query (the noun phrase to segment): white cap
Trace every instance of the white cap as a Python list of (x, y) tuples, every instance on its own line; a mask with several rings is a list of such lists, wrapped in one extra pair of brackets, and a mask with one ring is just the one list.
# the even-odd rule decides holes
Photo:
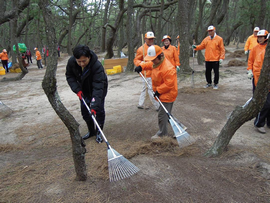
[(215, 27), (212, 25), (210, 25), (207, 30), (207, 31), (214, 30), (215, 30)]
[(157, 45), (152, 45), (148, 48), (147, 52), (147, 56), (146, 54), (145, 60), (150, 60), (148, 61), (153, 60), (156, 58), (156, 57), (162, 53), (162, 49)]
[(260, 31), (260, 28), (259, 27), (255, 27), (254, 30), (255, 31)]
[(154, 33), (152, 32), (148, 32), (145, 34), (145, 38), (149, 39), (154, 38), (155, 38)]

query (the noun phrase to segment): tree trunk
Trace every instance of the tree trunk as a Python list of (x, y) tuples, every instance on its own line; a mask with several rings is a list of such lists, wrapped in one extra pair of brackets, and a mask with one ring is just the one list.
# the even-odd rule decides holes
[(47, 95), (49, 101), (55, 111), (59, 117), (67, 127), (69, 131), (72, 143), (72, 147), (73, 157), (75, 167), (76, 175), (76, 180), (83, 181), (87, 179), (86, 167), (85, 162), (85, 145), (80, 135), (79, 130), (79, 125), (74, 118), (65, 107), (61, 101), (59, 95), (57, 91), (56, 80), (56, 73), (58, 56), (57, 51), (55, 48), (57, 45), (56, 35), (53, 23), (54, 17), (51, 12), (49, 4), (49, 0), (43, 0), (38, 3), (42, 11), (47, 33), (46, 37), (47, 43), (51, 52), (50, 56), (48, 58), (48, 64), (44, 78), (42, 82), (42, 86), (46, 95)]
[(106, 25), (108, 21), (107, 16), (110, 3), (110, 0), (107, 0), (107, 4), (106, 2), (105, 7), (103, 19), (102, 33), (101, 42), (101, 51), (104, 52), (105, 52), (106, 38), (106, 31), (107, 25)]
[(260, 112), (262, 108), (265, 103), (267, 95), (270, 89), (270, 82), (269, 78), (270, 72), (270, 44), (269, 42), (266, 49), (265, 56), (263, 66), (260, 75), (252, 100), (248, 103), (242, 107), (238, 106), (235, 109), (231, 114), (222, 130), (221, 131), (218, 136), (211, 148), (204, 154), (209, 157), (213, 157), (221, 155), (224, 150), (227, 146), (235, 133), (244, 123), (250, 120), (256, 116)]
[(133, 62), (134, 58), (134, 54), (133, 37), (132, 39), (133, 33), (133, 20), (132, 16), (133, 12), (133, 0), (128, 0), (127, 20), (127, 27), (126, 31), (127, 35), (128, 53), (128, 58), (127, 71), (133, 72), (132, 71), (134, 70), (134, 66)]
[(178, 6), (179, 20), (179, 28), (180, 42), (181, 46), (180, 47), (180, 55), (181, 71), (184, 72), (188, 72), (192, 73), (192, 70), (189, 64), (189, 51), (190, 47), (189, 42), (189, 37), (190, 35), (188, 27), (188, 9), (189, 1), (187, 0), (179, 0)]

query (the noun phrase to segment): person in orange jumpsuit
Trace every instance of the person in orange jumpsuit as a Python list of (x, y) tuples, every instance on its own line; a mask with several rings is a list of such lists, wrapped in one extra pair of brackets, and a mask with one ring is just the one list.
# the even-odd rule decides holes
[(207, 83), (205, 87), (205, 88), (212, 87), (212, 78), (211, 73), (213, 69), (214, 71), (214, 84), (213, 89), (218, 89), (219, 77), (219, 66), (223, 61), (225, 58), (225, 50), (223, 40), (221, 37), (216, 34), (216, 30), (214, 26), (212, 25), (210, 26), (209, 26), (207, 31), (208, 31), (209, 36), (208, 36), (202, 41), (200, 45), (192, 45), (192, 47), (195, 51), (205, 49), (205, 63), (206, 69), (205, 74)]
[[(147, 53), (147, 50), (152, 44), (153, 46), (155, 37), (153, 32), (147, 32), (144, 38), (145, 42), (142, 46), (137, 49), (136, 55), (134, 59), (134, 62), (135, 66), (139, 66), (140, 64), (145, 63), (145, 57)], [(147, 85), (143, 79), (142, 78), (143, 86), (143, 87), (140, 95), (138, 107), (139, 109), (143, 109), (143, 108), (147, 109), (150, 107), (144, 106), (144, 104), (147, 94), (146, 90), (147, 91), (148, 89), (148, 93), (150, 100), (154, 106), (157, 111), (158, 111), (159, 107), (159, 103), (155, 100), (151, 91), (148, 87), (147, 89)], [(143, 73), (147, 81), (150, 85), (152, 84), (151, 77), (151, 70), (145, 70), (144, 73)]]
[[(257, 39), (258, 45), (254, 46), (251, 51), (250, 54), (248, 62), (248, 68), (249, 75), (251, 71), (251, 73), (254, 78), (254, 82), (255, 88), (256, 88), (262, 68), (265, 55), (265, 50), (268, 42), (269, 36), (269, 35), (268, 31), (263, 29), (264, 30), (260, 30), (257, 34)], [(261, 133), (266, 133), (266, 132), (264, 127), (266, 122), (268, 124), (267, 125), (270, 129), (270, 93), (268, 93), (266, 101), (262, 109), (259, 113), (255, 119), (254, 124), (257, 130)]]
[[(174, 101), (175, 101), (178, 94), (177, 79), (177, 73), (175, 68), (165, 56), (161, 48), (157, 45), (153, 45), (148, 48), (146, 57), (145, 58), (146, 61), (150, 61), (152, 62), (142, 64), (135, 68), (135, 72), (139, 73), (144, 70), (152, 70), (151, 76), (152, 80), (152, 87), (155, 97), (158, 97), (169, 113), (171, 113)], [(159, 131), (155, 135), (150, 138), (152, 139), (156, 139), (162, 136), (167, 136), (168, 134), (167, 126), (168, 122), (168, 116), (163, 108), (159, 108), (158, 115), (158, 119)]]
[(164, 35), (162, 41), (164, 43), (164, 47), (163, 45), (162, 49), (165, 56), (172, 64), (173, 65), (174, 65), (177, 70), (178, 73), (180, 71), (180, 67), (179, 67), (180, 65), (179, 58), (176, 47), (172, 45), (171, 44), (171, 37), (168, 35)]
[(37, 63), (38, 69), (42, 69), (43, 68), (42, 63), (41, 64), (42, 59), (41, 55), (38, 49), (39, 48), (34, 48), (34, 49), (36, 56)]
[(245, 53), (247, 56), (247, 60), (249, 57), (249, 53), (252, 48), (258, 44), (257, 41), (257, 34), (260, 29), (259, 27), (255, 27), (253, 31), (253, 34), (249, 36), (245, 44), (244, 51), (245, 49)]
[(6, 49), (5, 50), (4, 48), (2, 53), (0, 53), (0, 58), (4, 68), (6, 71), (6, 73), (9, 72), (8, 65), (8, 59), (9, 61), (8, 55)]

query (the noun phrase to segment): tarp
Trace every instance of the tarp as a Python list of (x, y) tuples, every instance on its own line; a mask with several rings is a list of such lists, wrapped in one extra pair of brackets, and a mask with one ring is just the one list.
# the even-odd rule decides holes
[[(27, 48), (25, 44), (23, 43), (19, 43), (18, 42), (19, 52), (24, 53), (26, 52)], [(13, 47), (13, 51), (16, 52), (16, 48), (14, 44)]]

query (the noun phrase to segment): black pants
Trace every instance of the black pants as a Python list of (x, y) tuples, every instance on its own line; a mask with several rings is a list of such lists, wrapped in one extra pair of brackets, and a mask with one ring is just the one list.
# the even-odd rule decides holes
[(32, 61), (31, 56), (27, 55), (26, 55), (28, 63), (29, 64), (30, 60), (32, 64)]
[(211, 62), (207, 61), (205, 62), (206, 64), (205, 63), (206, 67), (206, 71), (205, 74), (206, 80), (208, 84), (212, 84), (212, 70), (214, 70), (214, 84), (218, 84), (219, 80), (219, 61), (215, 61)]
[(268, 93), (266, 101), (262, 109), (257, 116), (254, 122), (254, 125), (257, 127), (262, 127), (264, 126), (266, 121), (267, 121), (267, 126), (270, 126), (270, 93)]
[(9, 72), (8, 65), (8, 60), (2, 60), (3, 68), (7, 71), (5, 72)]
[[(104, 107), (105, 99), (104, 97), (101, 102), (99, 110), (96, 111), (96, 119), (98, 123), (101, 127), (101, 125), (103, 126), (105, 122), (105, 111)], [(81, 102), (81, 112), (82, 116), (86, 123), (92, 125), (93, 121), (89, 113), (89, 112), (82, 101)], [(85, 100), (88, 106), (90, 106), (90, 100), (87, 98), (85, 98)]]

